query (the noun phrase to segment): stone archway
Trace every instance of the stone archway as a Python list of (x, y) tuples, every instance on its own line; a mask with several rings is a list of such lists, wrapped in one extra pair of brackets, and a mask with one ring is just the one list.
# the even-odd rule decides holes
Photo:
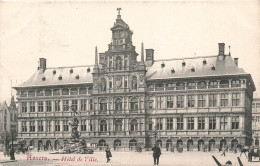
[(170, 139), (169, 138), (166, 142), (166, 151), (170, 151), (172, 148), (172, 140)]
[(224, 139), (223, 138), (220, 142), (220, 150), (224, 150), (222, 149), (227, 147), (227, 141)]
[(52, 150), (52, 145), (50, 140), (47, 140), (46, 143), (46, 150)]
[(104, 139), (100, 139), (102, 140), (99, 140), (98, 145), (99, 150), (105, 150), (106, 146), (106, 141)]
[(209, 141), (209, 151), (214, 151), (215, 149), (215, 141), (216, 140), (212, 139), (210, 140)]
[(137, 141), (135, 139), (131, 139), (129, 142), (129, 150), (131, 151), (135, 150), (137, 145)]
[(121, 140), (117, 139), (115, 140), (114, 141), (114, 150), (118, 151), (119, 150), (121, 149)]
[(38, 151), (40, 151), (44, 150), (43, 146), (43, 142), (44, 141), (40, 140), (38, 142)]
[(54, 143), (54, 149), (57, 150), (58, 150), (60, 145), (59, 144), (59, 140), (55, 140)]
[(200, 139), (198, 142), (198, 151), (203, 151), (204, 147), (204, 140)]
[(187, 151), (192, 151), (193, 149), (193, 140), (189, 139), (187, 142)]

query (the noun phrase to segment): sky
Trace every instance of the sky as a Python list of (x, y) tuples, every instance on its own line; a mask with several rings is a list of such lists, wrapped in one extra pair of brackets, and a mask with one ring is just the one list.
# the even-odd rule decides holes
[[(230, 46), (231, 56), (239, 58), (238, 62), (240, 67), (252, 75), (256, 88), (260, 89), (260, 56), (259, 52), (260, 36), (260, 15), (260, 2), (256, 0), (244, 1), (187, 1), (144, 1), (140, 2), (120, 1), (53, 1), (46, 1), (42, 0), (38, 2), (28, 1), (14, 1), (9, 2), (0, 0), (0, 101), (10, 100), (12, 94), (17, 93), (11, 87), (26, 81), (37, 69), (39, 58), (47, 58), (47, 67), (54, 67), (88, 65), (94, 64), (95, 52), (95, 46), (98, 46), (98, 52), (104, 52), (108, 49), (108, 45), (111, 41), (111, 28), (117, 16), (117, 12), (116, 8), (121, 7), (121, 17), (130, 27), (133, 32), (133, 43), (136, 47), (137, 52), (141, 54), (141, 44), (143, 41), (145, 49), (151, 48), (155, 50), (155, 59), (161, 59), (217, 55), (218, 53), (218, 43), (225, 43), (226, 47), (225, 52), (229, 52), (228, 46)], [(260, 91), (258, 90), (258, 95), (260, 98)]]

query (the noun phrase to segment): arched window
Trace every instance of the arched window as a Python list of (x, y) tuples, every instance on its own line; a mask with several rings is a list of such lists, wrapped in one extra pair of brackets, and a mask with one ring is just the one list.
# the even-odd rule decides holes
[(120, 120), (116, 120), (115, 123), (115, 131), (122, 131), (122, 121)]
[(134, 76), (132, 78), (132, 89), (135, 89), (136, 91), (137, 87), (137, 78), (138, 77)]
[(136, 119), (133, 119), (131, 122), (130, 127), (130, 131), (137, 131), (138, 129), (138, 123)]
[(115, 105), (115, 110), (119, 111), (122, 110), (122, 101), (119, 97), (117, 100), (116, 98)]
[(99, 141), (98, 146), (101, 147), (107, 146), (106, 145), (106, 141), (102, 139), (100, 140)]
[(101, 120), (100, 123), (100, 131), (102, 132), (106, 132), (107, 130), (107, 122), (105, 120)]
[(106, 90), (106, 79), (104, 78), (102, 78), (101, 83), (101, 91), (105, 92)]
[(100, 111), (107, 111), (107, 101), (104, 99), (103, 98), (100, 102)]
[(122, 70), (122, 61), (121, 57), (118, 56), (116, 59), (116, 70)]
[(130, 102), (130, 109), (133, 110), (138, 110), (138, 102), (137, 98), (132, 98)]

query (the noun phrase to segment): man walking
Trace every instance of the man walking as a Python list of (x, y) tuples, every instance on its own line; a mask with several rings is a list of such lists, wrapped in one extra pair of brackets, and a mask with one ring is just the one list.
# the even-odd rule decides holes
[(225, 158), (226, 157), (225, 153), (226, 149), (226, 147), (223, 147), (221, 157), (223, 154)]
[(159, 158), (161, 154), (161, 150), (160, 149), (157, 145), (158, 144), (154, 144), (154, 147), (152, 148), (154, 161), (154, 165), (158, 164), (157, 165), (159, 164)]

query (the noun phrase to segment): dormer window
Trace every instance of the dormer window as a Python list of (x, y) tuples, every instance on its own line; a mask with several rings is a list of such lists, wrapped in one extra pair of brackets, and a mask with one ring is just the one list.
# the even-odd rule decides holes
[(195, 72), (195, 68), (193, 66), (191, 69), (191, 72)]
[(78, 79), (79, 79), (79, 75), (76, 75), (75, 78)]
[(207, 62), (204, 58), (203, 63), (204, 66), (205, 64), (206, 66)]
[(56, 74), (56, 70), (53, 70), (53, 74)]
[(62, 80), (62, 76), (61, 75), (57, 78), (60, 80)]
[(211, 70), (215, 70), (215, 66), (213, 65), (211, 68)]
[(164, 68), (165, 66), (164, 62), (162, 62), (161, 67)]
[(182, 64), (183, 68), (186, 64), (185, 61), (183, 61)]
[(175, 73), (174, 67), (173, 69), (172, 67), (171, 73)]
[(87, 72), (90, 72), (90, 68), (89, 69), (88, 67)]
[(73, 73), (73, 69), (70, 69), (70, 73)]
[(42, 81), (45, 81), (46, 79), (44, 75), (42, 78)]

